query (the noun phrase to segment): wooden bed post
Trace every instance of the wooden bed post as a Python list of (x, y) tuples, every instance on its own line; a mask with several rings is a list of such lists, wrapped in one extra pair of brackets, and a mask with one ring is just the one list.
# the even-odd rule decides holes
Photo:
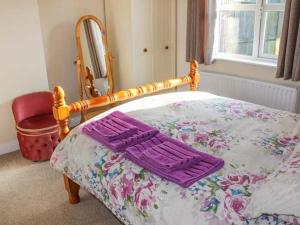
[(198, 69), (198, 64), (196, 60), (193, 60), (190, 64), (190, 72), (189, 76), (191, 77), (192, 81), (190, 84), (190, 90), (195, 91), (197, 90), (200, 79), (200, 75)]
[[(70, 114), (69, 109), (69, 108), (66, 104), (65, 100), (65, 96), (64, 92), (62, 88), (58, 86), (56, 86), (54, 90), (53, 97), (54, 101), (53, 112), (54, 117), (56, 120), (59, 126), (59, 131), (60, 139), (63, 140), (70, 130), (69, 129), (68, 122)], [(80, 186), (74, 182), (69, 178), (65, 175), (63, 176), (64, 180), (65, 188), (67, 190), (69, 197), (69, 201), (71, 204), (75, 204), (80, 202), (79, 192)]]
[(65, 188), (68, 193), (69, 198), (69, 202), (72, 204), (76, 204), (80, 202), (80, 198), (79, 193), (80, 186), (74, 182), (69, 178), (65, 175), (63, 175), (64, 182)]

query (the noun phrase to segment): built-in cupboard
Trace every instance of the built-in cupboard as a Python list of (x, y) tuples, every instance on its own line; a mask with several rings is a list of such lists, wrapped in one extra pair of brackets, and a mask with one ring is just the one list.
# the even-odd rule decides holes
[(113, 64), (116, 87), (119, 89), (127, 88), (167, 79), (174, 78), (176, 71), (176, 0), (105, 0), (106, 22), (108, 36), (108, 42), (114, 58)]

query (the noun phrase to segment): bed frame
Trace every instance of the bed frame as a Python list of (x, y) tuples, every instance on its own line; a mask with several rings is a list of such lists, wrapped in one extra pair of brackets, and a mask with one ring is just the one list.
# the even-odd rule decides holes
[[(80, 101), (75, 102), (68, 105), (66, 104), (64, 91), (60, 86), (56, 86), (54, 90), (53, 97), (54, 99), (53, 114), (59, 126), (59, 130), (60, 140), (64, 139), (70, 130), (68, 123), (69, 118), (72, 113), (83, 112), (87, 110), (92, 108), (101, 107), (109, 105), (131, 99), (141, 96), (165, 90), (184, 85), (190, 85), (190, 90), (196, 91), (199, 83), (200, 77), (198, 70), (198, 65), (197, 61), (193, 61), (190, 65), (190, 71), (189, 75), (177, 78), (164, 81), (157, 83), (149, 84), (135, 88), (121, 91), (103, 96), (101, 96), (91, 99)], [(64, 174), (64, 180), (65, 188), (68, 193), (70, 203), (75, 204), (80, 202), (79, 192), (80, 186)]]

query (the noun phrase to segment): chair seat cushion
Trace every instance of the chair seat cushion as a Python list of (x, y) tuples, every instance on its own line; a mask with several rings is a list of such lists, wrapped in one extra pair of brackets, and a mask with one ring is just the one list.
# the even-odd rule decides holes
[(45, 114), (43, 115), (37, 116), (26, 119), (17, 124), (18, 127), (22, 129), (37, 129), (52, 128), (52, 127), (54, 128), (57, 124), (52, 114)]

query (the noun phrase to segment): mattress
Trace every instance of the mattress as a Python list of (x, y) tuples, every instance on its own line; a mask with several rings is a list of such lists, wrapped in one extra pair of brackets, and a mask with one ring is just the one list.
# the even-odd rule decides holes
[[(202, 92), (178, 92), (147, 97), (123, 104), (97, 116), (73, 129), (69, 134), (57, 147), (50, 161), (51, 166), (69, 177), (105, 204), (124, 224), (135, 225), (185, 225), (262, 224), (287, 224), (300, 223), (300, 219), (291, 215), (284, 215), (261, 212), (261, 216), (254, 218), (246, 208), (250, 201), (253, 193), (264, 184), (267, 179), (293, 154), (299, 149), (300, 135), (300, 115), (272, 109), (249, 103), (217, 96)], [(163, 133), (190, 145), (196, 149), (224, 159), (225, 163), (224, 167), (211, 175), (200, 180), (186, 189), (159, 177), (125, 159), (123, 153), (115, 153), (81, 132), (85, 124), (103, 117), (115, 110), (127, 113), (131, 116), (158, 129)], [(266, 201), (272, 201), (269, 197)]]

